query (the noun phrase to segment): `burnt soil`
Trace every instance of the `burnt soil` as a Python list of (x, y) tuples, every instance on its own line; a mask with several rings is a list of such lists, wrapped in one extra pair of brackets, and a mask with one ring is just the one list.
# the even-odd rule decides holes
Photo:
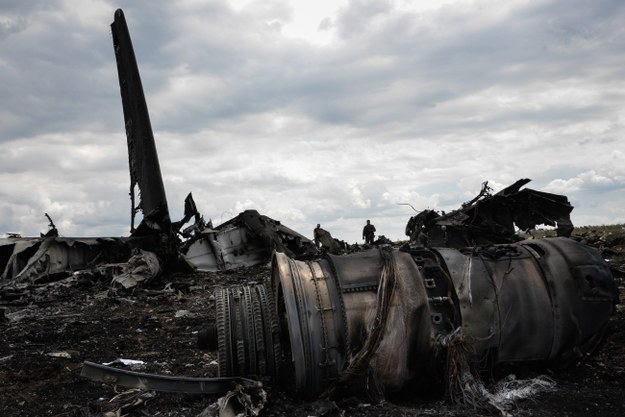
[[(109, 362), (119, 358), (141, 360), (146, 364), (130, 368), (137, 371), (180, 376), (217, 376), (216, 354), (200, 350), (197, 346), (197, 332), (214, 321), (213, 291), (216, 285), (231, 283), (243, 284), (264, 279), (270, 272), (266, 266), (223, 273), (194, 273), (162, 277), (140, 288), (125, 290), (112, 288), (108, 279), (75, 275), (55, 282), (32, 284), (1, 283), (0, 288), (0, 416), (196, 416), (216, 400), (216, 396), (139, 391), (91, 381), (80, 376), (82, 361)], [(619, 289), (621, 302), (613, 315), (601, 348), (582, 363), (563, 371), (517, 369), (517, 376), (525, 379), (544, 374), (555, 381), (556, 389), (518, 402), (510, 412), (513, 416), (625, 416), (625, 287), (625, 243), (622, 238), (611, 241), (592, 239), (591, 244), (598, 247), (609, 261)], [(376, 403), (366, 398), (347, 396), (326, 401), (302, 402), (268, 386), (268, 398), (261, 416), (449, 416), (484, 415), (485, 411), (452, 404), (442, 396), (422, 395), (418, 392)]]

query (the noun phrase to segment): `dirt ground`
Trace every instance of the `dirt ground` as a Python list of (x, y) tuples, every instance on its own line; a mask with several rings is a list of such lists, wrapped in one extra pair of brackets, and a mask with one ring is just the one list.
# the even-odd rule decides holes
[[(216, 396), (146, 392), (90, 381), (80, 376), (82, 361), (109, 362), (121, 358), (145, 361), (145, 365), (133, 366), (132, 370), (169, 375), (217, 376), (216, 355), (197, 349), (197, 332), (214, 320), (213, 288), (226, 282), (245, 283), (261, 279), (270, 273), (267, 266), (226, 273), (197, 273), (164, 277), (132, 291), (111, 289), (108, 280), (76, 275), (54, 282), (16, 286), (10, 283), (0, 283), (0, 416), (196, 416), (216, 400)], [(619, 304), (611, 321), (603, 345), (598, 352), (579, 365), (565, 371), (516, 370), (518, 378), (546, 375), (555, 382), (555, 389), (518, 402), (510, 413), (515, 416), (625, 416), (625, 306)], [(483, 415), (483, 411), (455, 405), (443, 398), (415, 393), (374, 404), (365, 398), (350, 397), (307, 403), (295, 400), (269, 387), (267, 402), (261, 416), (450, 416)], [(598, 247), (610, 264), (619, 288), (621, 304), (625, 296), (625, 240), (590, 234), (586, 237), (590, 244)]]

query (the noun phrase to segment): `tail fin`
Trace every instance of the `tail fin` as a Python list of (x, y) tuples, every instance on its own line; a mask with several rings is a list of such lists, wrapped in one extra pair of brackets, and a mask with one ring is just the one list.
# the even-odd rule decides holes
[[(116, 57), (125, 124), (129, 156), (129, 163), (131, 183), (130, 190), (132, 209), (131, 218), (131, 233), (135, 234), (134, 222), (137, 211), (142, 210), (144, 219), (143, 223), (150, 228), (162, 231), (169, 235), (171, 228), (171, 222), (156, 148), (147, 107), (137, 64), (131, 40), (123, 11), (119, 8), (114, 14), (114, 21), (111, 25), (115, 55)], [(137, 185), (139, 189), (139, 204), (135, 205), (135, 193)]]

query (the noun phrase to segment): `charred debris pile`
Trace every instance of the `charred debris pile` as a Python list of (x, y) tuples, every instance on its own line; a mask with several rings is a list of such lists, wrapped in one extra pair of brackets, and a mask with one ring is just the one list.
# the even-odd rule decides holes
[[(527, 222), (559, 226), (553, 233), (562, 234), (560, 224), (571, 225), (567, 218), (572, 208), (564, 197), (525, 189), (523, 195), (540, 195), (532, 200), (532, 220), (519, 206), (518, 184), (527, 182), (523, 180), (497, 194), (484, 193), (450, 214), (428, 215), (428, 221), (409, 219), (406, 230), (411, 240), (399, 246), (385, 244), (333, 255), (274, 220), (249, 210), (217, 228), (205, 223), (187, 197), (187, 214), (196, 221), (186, 228), (187, 219), (172, 224), (170, 233), (144, 232), (125, 238), (61, 239), (52, 223), (47, 235), (37, 238), (10, 238), (3, 242), (3, 277), (0, 287), (4, 326), (14, 329), (46, 296), (42, 291), (56, 292), (68, 287), (100, 290), (86, 299), (126, 300), (128, 296), (160, 300), (149, 312), (126, 306), (128, 317), (115, 319), (132, 323), (134, 314), (154, 315), (153, 310), (171, 312), (180, 328), (192, 326), (197, 336), (180, 336), (190, 368), (175, 369), (176, 374), (120, 362), (104, 365), (118, 357), (133, 356), (141, 363), (150, 358), (144, 353), (163, 346), (144, 346), (144, 351), (109, 349), (105, 357), (59, 349), (48, 354), (81, 357), (83, 377), (132, 390), (132, 401), (148, 401), (155, 391), (217, 395), (225, 409), (220, 416), (237, 409), (253, 416), (263, 408), (272, 413), (265, 390), (270, 388), (269, 402), (297, 397), (338, 416), (337, 398), (361, 398), (364, 403), (411, 398), (420, 391), (420, 400), (445, 399), (444, 410), (469, 410), (507, 415), (527, 393), (553, 390), (555, 382), (543, 375), (526, 380), (499, 380), (505, 389), (489, 384), (494, 375), (506, 376), (528, 366), (546, 372), (577, 366), (598, 348), (618, 301), (614, 276), (624, 275), (623, 263), (607, 263), (605, 259), (622, 259), (621, 246), (596, 233), (525, 240), (516, 233), (498, 234), (497, 230), (511, 230), (520, 215)], [(203, 304), (180, 308), (175, 293), (203, 291)], [(160, 338), (175, 339), (179, 330), (170, 324), (148, 330)], [(168, 252), (170, 236), (175, 236), (174, 252)], [(111, 404), (90, 405), (103, 412)], [(509, 392), (519, 392), (515, 401), (508, 401)], [(83, 311), (68, 313), (80, 320)], [(128, 398), (116, 410), (126, 410)], [(549, 211), (540, 205), (547, 199)]]
[[(69, 285), (101, 288), (91, 299), (118, 297), (121, 304), (129, 294), (150, 294), (161, 301), (172, 302), (185, 277), (193, 276), (193, 289), (206, 291), (205, 318), (184, 309), (174, 311), (176, 320), (192, 315), (199, 345), (209, 353), (187, 353), (194, 358), (215, 358), (204, 367), (191, 363), (195, 377), (141, 372), (91, 361), (87, 352), (52, 352), (51, 361), (63, 356), (83, 358), (82, 376), (107, 384), (132, 388), (132, 401), (148, 402), (152, 391), (224, 395), (204, 415), (258, 414), (267, 401), (264, 387), (312, 402), (353, 396), (379, 402), (390, 396), (419, 392), (483, 412), (506, 415), (514, 403), (486, 389), (483, 381), (505, 370), (532, 367), (546, 370), (564, 369), (587, 359), (599, 346), (619, 298), (612, 272), (622, 273), (622, 265), (611, 268), (600, 251), (590, 245), (592, 236), (572, 240), (571, 207), (566, 197), (521, 187), (530, 181), (524, 178), (494, 195), (486, 182), (478, 196), (451, 213), (424, 210), (408, 220), (405, 231), (410, 240), (398, 248), (385, 242), (375, 247), (349, 248), (334, 239), (319, 249), (310, 239), (251, 209), (215, 228), (200, 215), (190, 193), (185, 202), (184, 219), (174, 222), (170, 219), (154, 139), (129, 32), (121, 9), (111, 26), (128, 144), (131, 185), (131, 234), (127, 237), (61, 238), (50, 218), (50, 230), (40, 237), (28, 238), (14, 235), (0, 241), (0, 296), (3, 324), (11, 334), (20, 334), (15, 324), (30, 314), (24, 304), (41, 292)], [(527, 231), (543, 224), (555, 227), (557, 238), (522, 239), (516, 231)], [(519, 380), (507, 387), (545, 389), (553, 384), (540, 377), (521, 387)], [(151, 282), (169, 280), (168, 288), (151, 293)], [(135, 320), (137, 312), (129, 305), (126, 320)], [(89, 308), (74, 308), (75, 321)], [(8, 352), (0, 361), (10, 363), (14, 355)], [(135, 214), (142, 213), (142, 221), (135, 227)], [(110, 324), (102, 317), (96, 321), (106, 328)], [(106, 352), (124, 354), (119, 347)], [(159, 334), (171, 341), (173, 334)], [(331, 404), (328, 413), (337, 412)]]

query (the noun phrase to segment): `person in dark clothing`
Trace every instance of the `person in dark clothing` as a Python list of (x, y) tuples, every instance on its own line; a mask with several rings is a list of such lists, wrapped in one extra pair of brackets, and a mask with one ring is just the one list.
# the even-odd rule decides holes
[(370, 220), (367, 220), (365, 225), (363, 229), (363, 239), (365, 240), (365, 244), (372, 245), (374, 240), (376, 229), (374, 225), (370, 223)]
[(322, 243), (321, 244), (322, 239), (327, 232), (319, 226), (321, 225), (317, 223), (317, 227), (315, 228), (313, 233), (314, 237), (314, 242), (317, 247), (321, 247)]

